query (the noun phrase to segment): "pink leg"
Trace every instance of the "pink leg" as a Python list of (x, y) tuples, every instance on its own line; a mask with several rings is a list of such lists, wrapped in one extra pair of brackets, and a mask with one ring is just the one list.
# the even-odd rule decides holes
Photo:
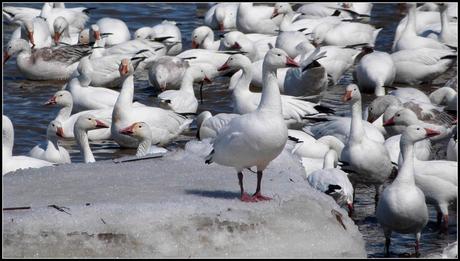
[(257, 186), (255, 194), (252, 197), (257, 201), (261, 201), (270, 200), (273, 198), (267, 197), (262, 195), (260, 191), (261, 189), (261, 182), (263, 174), (262, 171), (257, 171)]
[(443, 223), (444, 221), (442, 229), (445, 234), (449, 233), (448, 232), (449, 218), (448, 214), (445, 214), (443, 217)]
[(348, 212), (348, 216), (351, 217), (353, 213), (354, 210), (353, 205), (352, 203), (348, 203), (347, 206), (349, 211)]
[(415, 256), (418, 257), (420, 256), (420, 251), (419, 253), (420, 245), (421, 232), (420, 232), (416, 234), (415, 252)]
[(438, 211), (437, 212), (437, 225), (440, 226), (441, 226), (442, 218), (443, 217), (442, 212)]
[(243, 183), (243, 174), (240, 172), (238, 172), (238, 176), (240, 188), (241, 194), (240, 200), (244, 202), (255, 202), (257, 201), (248, 194), (244, 192)]

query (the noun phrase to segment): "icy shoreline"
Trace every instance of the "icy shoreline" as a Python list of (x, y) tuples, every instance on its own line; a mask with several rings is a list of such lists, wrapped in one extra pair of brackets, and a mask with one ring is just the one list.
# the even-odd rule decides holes
[[(216, 164), (205, 165), (203, 160), (194, 154), (181, 150), (170, 154), (162, 158), (116, 164), (111, 161), (103, 161), (92, 164), (73, 164), (35, 170), (22, 170), (3, 176), (3, 207), (32, 207), (28, 210), (3, 210), (3, 252), (5, 257), (257, 257), (366, 257), (364, 240), (357, 227), (347, 215), (331, 198), (312, 189), (304, 177), (303, 171), (298, 160), (285, 151), (266, 169), (261, 191), (274, 198), (271, 202), (245, 203), (238, 200), (239, 190), (236, 174), (232, 168), (223, 167)], [(244, 176), (245, 187), (251, 194), (255, 190), (256, 176), (247, 170)], [(61, 211), (48, 205), (63, 207)]]

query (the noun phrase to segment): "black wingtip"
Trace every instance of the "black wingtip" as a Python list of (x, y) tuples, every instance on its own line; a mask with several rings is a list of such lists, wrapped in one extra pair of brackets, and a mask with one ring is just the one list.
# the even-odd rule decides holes
[(313, 107), (319, 112), (332, 114), (335, 113), (335, 110), (331, 108), (321, 105), (317, 105)]
[(91, 8), (87, 8), (82, 11), (83, 13), (88, 14), (90, 14), (88, 13), (92, 10), (98, 9), (95, 7), (89, 7)]
[(210, 154), (205, 158), (207, 158), (205, 162), (206, 164), (210, 164), (213, 163), (212, 158), (213, 153), (214, 155), (215, 150), (213, 149)]
[(288, 136), (288, 139), (297, 143), (301, 143), (304, 141), (302, 141), (297, 138), (292, 136)]
[(330, 16), (338, 16), (342, 13), (338, 10), (335, 10), (333, 14)]
[(451, 55), (447, 55), (440, 58), (441, 59), (456, 59), (457, 57), (457, 55), (455, 54)]
[(328, 191), (327, 189), (324, 193), (328, 195), (336, 191), (337, 190), (343, 189), (342, 188), (342, 187), (338, 185), (332, 185), (332, 184), (328, 186)]
[(137, 55), (150, 50), (146, 49), (141, 49), (141, 50), (135, 53), (135, 55)]

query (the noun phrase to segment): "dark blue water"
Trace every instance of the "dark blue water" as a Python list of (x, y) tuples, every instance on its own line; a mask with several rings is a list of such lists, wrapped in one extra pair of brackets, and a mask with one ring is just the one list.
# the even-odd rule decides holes
[[(14, 57), (3, 68), (3, 114), (9, 116), (13, 123), (15, 130), (15, 146), (13, 151), (14, 155), (25, 155), (32, 147), (46, 139), (46, 128), (49, 122), (54, 119), (59, 109), (55, 107), (42, 106), (54, 93), (62, 87), (63, 82), (40, 82), (27, 80), (17, 71)], [(89, 24), (95, 23), (98, 19), (108, 16), (121, 19), (126, 22), (132, 34), (137, 29), (144, 26), (152, 26), (159, 23), (164, 19), (177, 21), (181, 30), (184, 50), (191, 48), (190, 36), (193, 29), (203, 24), (203, 16), (209, 6), (208, 4), (179, 4), (169, 3), (165, 4), (149, 3), (141, 4), (103, 3), (85, 3), (84, 7), (96, 7), (91, 13)], [(384, 241), (383, 232), (378, 224), (374, 215), (374, 188), (358, 187), (356, 193), (355, 214), (354, 219), (364, 237), (369, 257), (383, 257)], [(379, 34), (376, 44), (376, 49), (389, 52), (392, 44), (396, 26), (405, 14), (405, 10), (394, 4), (374, 4), (372, 15), (369, 23), (375, 26), (384, 28)], [(450, 210), (450, 226), (448, 235), (439, 235), (435, 224), (436, 214), (430, 206), (430, 222), (422, 233), (421, 246), (421, 255), (425, 256), (435, 253), (440, 253), (447, 244), (457, 240), (457, 216), (455, 207)], [(229, 96), (227, 90), (228, 79), (220, 78), (204, 88), (204, 104), (200, 106), (199, 111), (208, 110), (213, 113), (228, 112), (232, 110)], [(110, 159), (134, 153), (134, 150), (120, 149), (117, 144), (111, 141), (104, 141), (91, 143), (96, 160)], [(135, 83), (135, 98), (146, 104), (154, 104), (155, 100), (153, 90), (146, 81), (146, 77), (141, 75)], [(413, 252), (414, 235), (402, 235), (394, 234), (392, 238), (392, 256), (397, 257), (398, 253)], [(421, 90), (428, 92), (434, 88), (440, 86), (458, 72), (456, 66), (445, 75), (434, 81), (434, 85), (419, 86)], [(338, 85), (330, 88), (328, 96), (338, 98), (343, 92), (343, 87), (351, 81), (351, 72), (348, 72)], [(64, 141), (62, 145), (69, 150), (73, 162), (83, 162), (78, 149), (74, 141)], [(175, 142), (169, 145), (170, 148), (181, 146), (188, 140), (194, 138), (195, 132), (191, 130), (186, 132)], [(4, 24), (3, 43), (7, 42), (16, 26)], [(31, 4), (5, 4), (9, 6), (23, 6), (41, 8), (42, 4), (35, 3)], [(364, 105), (373, 99), (373, 95), (364, 95)], [(84, 4), (66, 4), (67, 7), (76, 7)], [(349, 110), (343, 107), (339, 110)]]

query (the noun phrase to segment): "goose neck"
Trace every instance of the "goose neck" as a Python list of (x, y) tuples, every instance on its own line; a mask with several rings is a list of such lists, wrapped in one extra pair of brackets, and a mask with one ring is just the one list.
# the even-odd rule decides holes
[(76, 128), (75, 135), (76, 140), (78, 145), (79, 145), (85, 163), (90, 163), (95, 162), (95, 159), (89, 145), (88, 137), (86, 131)]
[(278, 84), (277, 79), (276, 69), (268, 68), (265, 64), (263, 67), (263, 88), (261, 96), (261, 100), (259, 105), (257, 109), (260, 111), (273, 111), (281, 115), (282, 112), (280, 92)]
[(58, 114), (55, 119), (61, 122), (63, 122), (70, 118), (71, 113), (73, 108), (73, 104), (71, 102), (70, 104), (66, 104), (64, 107), (59, 110)]
[(133, 75), (130, 75), (123, 79), (122, 86), (120, 93), (115, 104), (115, 107), (126, 106), (131, 105), (133, 101), (134, 93), (134, 79)]
[(403, 34), (407, 36), (416, 36), (416, 10), (414, 7), (410, 7), (408, 13), (406, 26), (404, 30)]
[(409, 142), (404, 140), (404, 136), (402, 136), (401, 138), (400, 145), (401, 149), (402, 147), (401, 153), (403, 162), (398, 172), (398, 174), (394, 182), (403, 183), (407, 183), (415, 185), (414, 176), (414, 151), (413, 153), (414, 144), (413, 142)]
[(180, 90), (183, 91), (191, 93), (195, 94), (194, 93), (193, 87), (194, 79), (192, 72), (189, 68), (184, 74), (180, 87)]
[(326, 153), (323, 164), (323, 169), (329, 169), (334, 168), (336, 167), (335, 163), (336, 165), (338, 158), (337, 154), (334, 150), (330, 150)]
[(362, 103), (360, 98), (359, 100), (355, 101), (352, 107), (351, 127), (350, 128), (350, 139), (355, 141), (359, 141), (363, 139), (363, 135), (364, 137), (366, 135), (364, 131), (363, 125), (362, 114)]

